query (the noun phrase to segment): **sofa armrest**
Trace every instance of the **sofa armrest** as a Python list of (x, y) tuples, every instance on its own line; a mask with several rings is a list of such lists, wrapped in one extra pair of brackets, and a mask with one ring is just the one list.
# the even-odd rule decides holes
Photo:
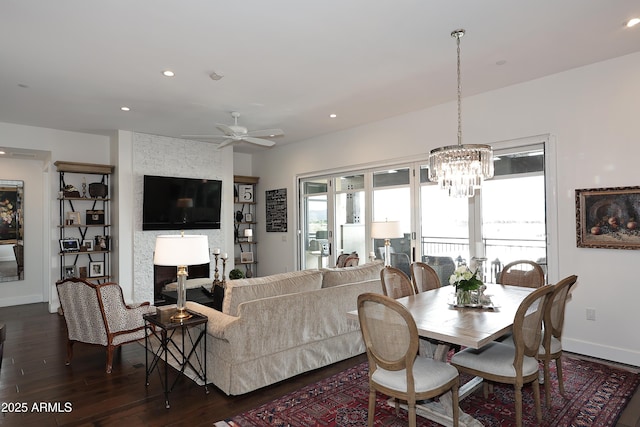
[(207, 328), (207, 332), (210, 336), (228, 341), (228, 337), (231, 335), (235, 325), (239, 323), (239, 317), (231, 316), (223, 313), (214, 309), (192, 301), (186, 301), (185, 307), (191, 310), (208, 317)]

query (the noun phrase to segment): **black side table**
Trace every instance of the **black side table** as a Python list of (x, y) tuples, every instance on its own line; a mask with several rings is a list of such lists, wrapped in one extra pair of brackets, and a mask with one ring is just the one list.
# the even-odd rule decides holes
[[(156, 313), (143, 315), (146, 327), (151, 333), (145, 335), (145, 353), (146, 385), (149, 386), (149, 376), (154, 369), (159, 368), (158, 363), (164, 354), (164, 380), (163, 378), (166, 408), (170, 408), (169, 395), (178, 380), (184, 373), (186, 367), (190, 367), (204, 384), (205, 394), (209, 393), (206, 376), (206, 324), (209, 318), (198, 313), (187, 310), (193, 317), (180, 321), (172, 321), (171, 316), (175, 313), (176, 309), (168, 309), (162, 310), (158, 309)], [(179, 374), (170, 386), (168, 377), (169, 355), (178, 363)], [(158, 339), (160, 346), (156, 351), (149, 347), (149, 340), (152, 334)], [(178, 329), (182, 331), (180, 344), (174, 341), (173, 336)], [(192, 328), (198, 325), (204, 325), (198, 334), (192, 332)], [(187, 338), (192, 348), (186, 353), (185, 345)], [(153, 360), (149, 363), (149, 353), (153, 353)], [(205, 349), (199, 356), (197, 348)], [(194, 358), (193, 364), (191, 358)]]

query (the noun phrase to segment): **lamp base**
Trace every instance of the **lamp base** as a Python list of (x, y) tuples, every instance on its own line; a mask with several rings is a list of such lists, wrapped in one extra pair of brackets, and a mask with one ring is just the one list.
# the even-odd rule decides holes
[(170, 320), (174, 322), (182, 322), (194, 316), (190, 313), (185, 310), (187, 309), (181, 308), (183, 309), (176, 309), (176, 313), (171, 316)]

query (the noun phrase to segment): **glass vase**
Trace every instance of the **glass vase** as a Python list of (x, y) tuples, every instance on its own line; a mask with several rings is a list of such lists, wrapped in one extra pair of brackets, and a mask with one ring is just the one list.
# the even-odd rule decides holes
[(471, 291), (467, 290), (458, 289), (456, 292), (456, 304), (460, 306), (471, 304), (472, 297), (471, 295)]

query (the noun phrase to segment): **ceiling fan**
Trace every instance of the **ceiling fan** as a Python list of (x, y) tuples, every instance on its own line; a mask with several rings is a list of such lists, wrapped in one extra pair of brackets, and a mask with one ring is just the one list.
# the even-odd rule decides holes
[(270, 147), (276, 144), (273, 141), (262, 138), (269, 137), (281, 136), (285, 133), (280, 129), (267, 129), (250, 131), (245, 127), (238, 125), (238, 120), (240, 113), (235, 111), (230, 113), (234, 120), (234, 125), (216, 124), (217, 129), (224, 133), (224, 135), (182, 135), (183, 138), (194, 139), (223, 139), (216, 148), (220, 149), (230, 144), (242, 141), (258, 145)]

